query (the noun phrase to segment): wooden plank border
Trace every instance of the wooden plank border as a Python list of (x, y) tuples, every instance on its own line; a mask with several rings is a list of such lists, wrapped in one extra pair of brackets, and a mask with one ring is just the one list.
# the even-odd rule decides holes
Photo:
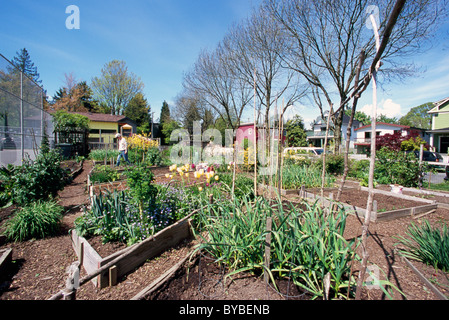
[(401, 255), (400, 255), (402, 260), (406, 262), (406, 263), (425, 285), (427, 287), (441, 300), (448, 300), (448, 298), (437, 288), (414, 266), (405, 256)]
[[(92, 280), (96, 287), (102, 289), (116, 282), (120, 278), (136, 268), (142, 264), (147, 260), (152, 258), (174, 246), (184, 240), (192, 236), (191, 229), (191, 222), (190, 215), (155, 234), (151, 241), (142, 242), (116, 252), (107, 257), (103, 258), (92, 248), (86, 239), (78, 235), (75, 229), (71, 231), (72, 240), (72, 245), (79, 259), (83, 261), (82, 265), (88, 274), (92, 274), (97, 270), (114, 260), (118, 257), (123, 256), (123, 258), (116, 262), (114, 266), (104, 272)], [(81, 245), (83, 243), (83, 256), (79, 257)], [(128, 255), (125, 253), (129, 251), (133, 253)], [(136, 250), (131, 249), (136, 248)]]
[[(428, 203), (421, 206), (401, 209), (388, 211), (380, 213), (375, 210), (372, 211), (371, 221), (387, 221), (409, 216), (413, 217), (416, 215), (424, 214), (430, 211), (435, 210), (439, 207), (445, 207), (433, 200), (423, 199), (411, 196), (394, 194), (390, 192), (375, 189), (375, 193), (388, 195), (402, 199), (424, 203)], [(325, 197), (323, 198), (319, 195), (306, 191), (304, 187), (298, 190), (285, 190), (281, 189), (281, 195), (292, 194), (297, 194), (309, 202), (320, 201), (324, 207), (336, 202), (330, 198)], [(343, 203), (339, 203), (338, 205), (346, 210), (350, 214), (354, 214), (361, 218), (364, 218), (366, 213), (366, 209), (353, 206)], [(259, 184), (259, 187), (272, 192), (278, 192), (278, 189), (263, 184)], [(367, 187), (361, 187), (360, 190), (367, 191)], [(330, 188), (325, 188), (327, 192), (335, 189)]]

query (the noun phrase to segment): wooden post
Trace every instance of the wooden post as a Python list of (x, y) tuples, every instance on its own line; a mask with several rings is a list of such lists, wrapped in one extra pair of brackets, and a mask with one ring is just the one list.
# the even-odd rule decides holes
[(117, 284), (117, 268), (114, 264), (109, 270), (109, 286), (116, 286)]
[(302, 185), (300, 191), (300, 198), (305, 198), (305, 185)]
[[(423, 151), (424, 145), (422, 144), (420, 145), (419, 160), (419, 165), (420, 171), (422, 167), (423, 155)], [(422, 189), (423, 183), (423, 175), (420, 175), (418, 183), (418, 188), (421, 189)]]

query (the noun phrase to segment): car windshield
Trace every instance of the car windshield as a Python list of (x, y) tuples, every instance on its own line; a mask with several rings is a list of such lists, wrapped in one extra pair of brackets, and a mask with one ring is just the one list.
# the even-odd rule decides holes
[(322, 149), (315, 149), (315, 152), (319, 155), (321, 155), (322, 154), (324, 150)]

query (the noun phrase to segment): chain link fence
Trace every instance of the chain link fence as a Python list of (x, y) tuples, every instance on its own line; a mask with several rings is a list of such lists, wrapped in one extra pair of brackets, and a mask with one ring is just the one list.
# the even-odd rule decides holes
[(38, 154), (42, 139), (46, 133), (51, 146), (53, 143), (53, 127), (52, 118), (50, 114), (43, 110), (43, 102), (44, 90), (26, 75), (15, 67), (10, 61), (0, 54), (0, 166), (5, 166), (9, 164), (17, 165), (21, 165), (23, 159), (27, 156), (34, 160), (37, 154)]

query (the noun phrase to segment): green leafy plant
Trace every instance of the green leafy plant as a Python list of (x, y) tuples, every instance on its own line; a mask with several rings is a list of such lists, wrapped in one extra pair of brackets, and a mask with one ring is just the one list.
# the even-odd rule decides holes
[(104, 161), (104, 159), (110, 160), (112, 158), (115, 160), (118, 156), (119, 155), (119, 151), (117, 150), (98, 149), (90, 151), (88, 158), (88, 159), (96, 161)]
[[(203, 242), (198, 248), (209, 252), (215, 257), (216, 261), (224, 264), (229, 267), (231, 271), (227, 276), (246, 271), (259, 272), (266, 271), (272, 280), (288, 277), (292, 279), (294, 283), (313, 295), (314, 298), (323, 297), (325, 290), (325, 278), (329, 276), (330, 282), (329, 296), (333, 298), (345, 298), (349, 287), (355, 285), (355, 281), (350, 275), (350, 262), (354, 259), (358, 259), (355, 250), (358, 244), (358, 240), (348, 241), (343, 238), (346, 222), (346, 214), (342, 208), (332, 215), (325, 214), (319, 205), (304, 205), (300, 208), (293, 206), (285, 209), (285, 204), (280, 201), (273, 203), (259, 196), (252, 201), (246, 197), (232, 201), (224, 201), (211, 205), (206, 205), (199, 216), (201, 229), (197, 233), (207, 232), (207, 238), (203, 238)], [(268, 270), (264, 264), (265, 239), (267, 234), (266, 227), (267, 217), (273, 220), (271, 232), (271, 264)]]
[(93, 196), (92, 201), (91, 210), (83, 212), (85, 214), (75, 220), (75, 228), (81, 236), (101, 235), (104, 243), (115, 241), (126, 241), (126, 239), (133, 237), (132, 220), (132, 212), (133, 212), (130, 200), (126, 192), (116, 192), (118, 191), (111, 192), (107, 191), (105, 194), (95, 195)]
[(444, 224), (441, 229), (437, 227), (432, 227), (428, 220), (424, 220), (423, 225), (416, 225), (412, 223), (407, 230), (406, 237), (398, 237), (400, 244), (404, 245), (406, 249), (400, 249), (401, 254), (407, 257), (424, 263), (449, 273), (449, 229), (448, 225)]
[(154, 200), (142, 207), (142, 211), (137, 207), (136, 202), (132, 197), (129, 190), (121, 191), (106, 192), (102, 194), (93, 196), (91, 210), (85, 210), (84, 214), (75, 220), (75, 228), (80, 235), (85, 237), (96, 236), (101, 236), (103, 242), (122, 242), (130, 245), (143, 240), (151, 236), (155, 233), (167, 227), (178, 219), (182, 218), (182, 214), (190, 212), (189, 208), (191, 204), (183, 190), (174, 187), (158, 186), (158, 193)]
[(52, 201), (37, 201), (37, 202), (27, 205), (16, 212), (11, 219), (6, 222), (5, 236), (12, 241), (23, 241), (35, 238), (37, 239), (51, 236), (57, 233), (59, 229), (61, 219), (62, 219), (63, 208), (54, 202)]
[(142, 215), (144, 206), (149, 201), (155, 198), (157, 192), (157, 188), (153, 184), (154, 175), (150, 168), (146, 167), (145, 165), (139, 164), (127, 170), (126, 174), (128, 187), (130, 188), (130, 192), (132, 196), (136, 201), (139, 208), (139, 211)]
[(418, 187), (419, 177), (423, 175), (424, 167), (419, 164), (416, 160), (413, 154), (406, 154), (403, 152), (398, 152), (385, 147), (376, 152), (376, 157), (374, 177), (377, 182), (381, 184), (397, 184), (408, 187)]
[(47, 153), (42, 153), (38, 155), (35, 161), (31, 160), (28, 155), (23, 161), (22, 166), (18, 166), (10, 171), (9, 185), (8, 189), (11, 194), (13, 202), (20, 205), (25, 205), (34, 201), (41, 200), (47, 200), (56, 195), (58, 191), (62, 190), (69, 180), (68, 174), (61, 166), (61, 155), (53, 150)]
[[(285, 189), (299, 189), (303, 185), (309, 188), (320, 187), (322, 183), (322, 171), (318, 167), (312, 166), (308, 166), (288, 165), (283, 167), (282, 174), (282, 187)], [(325, 179), (325, 186), (329, 186), (333, 184), (335, 180), (335, 178), (328, 174), (326, 174)], [(267, 185), (270, 181), (270, 176), (260, 176), (258, 181), (262, 181)], [(271, 177), (273, 184), (278, 182), (278, 173)]]
[(96, 183), (113, 182), (119, 180), (121, 176), (121, 174), (109, 166), (101, 165), (99, 166), (95, 166), (95, 167), (92, 171), (90, 178), (91, 182)]
[[(328, 174), (339, 175), (343, 174), (344, 168), (344, 156), (340, 154), (326, 154), (326, 173)], [(317, 168), (321, 171), (323, 165), (323, 161), (322, 157), (320, 157), (313, 162), (313, 166)]]

